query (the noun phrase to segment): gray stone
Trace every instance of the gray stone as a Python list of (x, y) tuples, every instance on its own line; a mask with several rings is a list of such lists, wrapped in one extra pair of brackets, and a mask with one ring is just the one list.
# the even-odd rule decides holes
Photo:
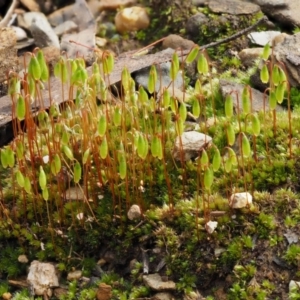
[(78, 26), (77, 24), (70, 20), (69, 20), (65, 22), (61, 24), (60, 24), (54, 28), (54, 32), (59, 36), (60, 36), (65, 33), (69, 33), (69, 32), (77, 30)]
[(253, 32), (249, 34), (248, 33), (248, 37), (251, 41), (253, 43), (260, 46), (264, 46), (269, 43), (271, 44), (273, 39), (277, 36), (282, 34), (281, 33), (280, 31), (262, 31), (260, 32)]
[(140, 207), (138, 205), (134, 204), (135, 205), (132, 205), (128, 211), (127, 215), (129, 220), (133, 220), (140, 219), (142, 214), (141, 211)]
[(60, 47), (59, 40), (57, 36), (53, 30), (46, 17), (43, 13), (37, 12), (29, 12), (24, 14), (24, 20), (29, 27), (29, 28), (34, 39), (37, 47), (41, 48), (49, 46), (54, 46), (58, 48)]
[(260, 11), (260, 7), (258, 5), (250, 3), (239, 1), (241, 0), (225, 0), (227, 1), (221, 0), (211, 0), (208, 2), (208, 6), (211, 11), (215, 13), (225, 13), (233, 15), (234, 15), (254, 14)]
[(173, 300), (175, 299), (172, 294), (165, 292), (160, 292), (162, 293), (157, 293), (150, 299), (153, 300)]
[(241, 59), (243, 66), (249, 67), (253, 66), (256, 61), (256, 60), (260, 58), (263, 52), (263, 48), (246, 48), (239, 52), (239, 58)]
[(211, 137), (202, 133), (195, 131), (187, 131), (189, 132), (184, 132), (181, 136), (176, 138), (173, 150), (173, 155), (174, 159), (179, 160), (181, 160), (182, 153), (183, 151), (183, 155), (184, 161), (187, 161), (198, 156), (199, 156), (201, 150), (206, 147), (211, 143), (212, 139)]
[[(300, 51), (299, 53), (300, 45), (300, 33), (298, 33), (290, 36), (286, 36), (282, 42), (277, 44), (274, 48), (274, 56), (278, 62), (280, 62), (284, 64), (287, 71), (290, 85), (294, 87), (300, 87)], [(299, 14), (300, 16), (300, 11)]]
[(42, 263), (38, 261), (34, 260), (31, 264), (29, 268), (29, 272), (27, 278), (27, 280), (32, 287), (35, 295), (45, 295), (45, 294), (51, 297), (52, 293), (51, 287), (58, 287), (59, 285), (57, 274), (56, 270), (53, 264), (49, 263)]
[(200, 12), (198, 13), (197, 13), (188, 19), (186, 25), (186, 32), (190, 35), (194, 35), (198, 36), (199, 35), (200, 27), (205, 24), (209, 21), (209, 18), (204, 14)]
[(300, 26), (300, 11), (299, 0), (255, 0), (256, 3), (259, 4), (263, 12), (268, 16), (269, 16), (276, 21), (284, 25), (287, 25), (291, 27)]
[(171, 281), (162, 281), (162, 279), (160, 275), (156, 273), (156, 274), (143, 275), (143, 280), (144, 284), (151, 288), (152, 290), (159, 291), (164, 291), (166, 290), (173, 291), (176, 289), (176, 285), (175, 282)]
[[(235, 95), (236, 92), (238, 94), (239, 104), (239, 109), (242, 110), (241, 95), (245, 85), (233, 82), (228, 80), (222, 79), (220, 81), (220, 85), (221, 93), (225, 99), (226, 95), (232, 93), (233, 97), (235, 111), (237, 112), (238, 108), (237, 98)], [(253, 111), (263, 111), (264, 109), (264, 96), (265, 98), (265, 109), (268, 110), (269, 108), (269, 99), (267, 95), (265, 95), (259, 91), (252, 88), (251, 87), (252, 101), (252, 107)], [(282, 111), (282, 108), (278, 105), (276, 109), (278, 111)]]
[[(169, 62), (165, 62), (167, 63), (163, 63), (156, 67), (158, 76), (158, 79), (155, 86), (155, 90), (156, 92), (160, 92), (164, 87), (168, 87), (170, 83), (174, 84), (174, 88), (175, 87), (179, 89), (182, 90), (184, 83), (181, 71), (179, 71), (177, 76), (173, 82), (172, 81), (170, 77), (170, 73), (171, 63)], [(140, 70), (134, 73), (133, 76), (137, 84), (144, 87), (146, 90), (148, 87), (148, 82), (150, 67), (148, 67)]]
[(67, 276), (67, 280), (70, 281), (77, 280), (81, 278), (82, 276), (82, 271), (80, 270), (74, 270), (76, 271), (69, 272)]
[(235, 193), (231, 195), (229, 202), (229, 204), (232, 208), (236, 208), (237, 209), (246, 207), (252, 204), (252, 196), (250, 193), (246, 192), (241, 192), (243, 193)]

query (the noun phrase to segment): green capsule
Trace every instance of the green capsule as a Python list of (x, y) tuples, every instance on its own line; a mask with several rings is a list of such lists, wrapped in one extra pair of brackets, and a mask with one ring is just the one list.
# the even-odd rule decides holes
[(29, 177), (26, 176), (24, 179), (24, 187), (25, 191), (29, 194), (31, 191), (31, 183)]
[(225, 162), (224, 168), (226, 173), (230, 173), (232, 168), (232, 163), (230, 159), (227, 159)]
[(160, 141), (159, 137), (155, 135), (152, 139), (151, 144), (151, 153), (153, 157), (158, 157), (160, 149)]
[(200, 94), (201, 96), (202, 92), (202, 85), (200, 79), (197, 79), (196, 84), (195, 82), (195, 87), (194, 89), (195, 93), (199, 95)]
[(205, 149), (203, 149), (202, 152), (200, 162), (201, 164), (201, 168), (204, 169), (208, 167), (209, 163), (209, 158), (207, 153)]
[(16, 173), (16, 176), (17, 182), (22, 189), (24, 186), (24, 184), (25, 180), (24, 182), (24, 177), (21, 171), (19, 169)]
[(261, 126), (260, 121), (257, 115), (258, 114), (253, 114), (252, 117), (252, 129), (253, 135), (258, 136), (260, 134)]
[(145, 90), (141, 85), (139, 88), (139, 94), (138, 99), (140, 103), (144, 105), (145, 104), (147, 104), (149, 100), (147, 92)]
[(99, 154), (101, 158), (101, 159), (105, 159), (107, 157), (108, 153), (108, 145), (107, 140), (105, 135), (100, 145), (99, 150)]
[(82, 173), (82, 169), (80, 164), (77, 160), (74, 166), (73, 177), (75, 183), (79, 183), (79, 182), (81, 178)]
[(279, 84), (280, 80), (279, 68), (278, 65), (276, 65), (273, 67), (272, 74), (272, 82), (276, 87)]
[(38, 50), (37, 54), (36, 56), (40, 66), (41, 70), (41, 75), (40, 79), (43, 81), (47, 81), (49, 78), (49, 70), (47, 64), (45, 60), (44, 55), (42, 50)]
[(145, 148), (146, 146), (146, 142), (142, 135), (140, 134), (139, 133), (137, 140), (137, 153), (140, 158), (144, 159)]
[(271, 91), (269, 97), (269, 106), (271, 110), (274, 110), (276, 108), (277, 104), (277, 99), (275, 91)]
[(184, 122), (186, 121), (180, 119), (179, 117), (175, 124), (176, 131), (177, 135), (182, 135), (184, 131)]
[(205, 189), (210, 190), (212, 183), (213, 183), (214, 175), (212, 168), (206, 168), (204, 172), (204, 185)]
[(215, 171), (215, 172), (219, 170), (221, 164), (222, 158), (221, 160), (221, 155), (219, 149), (216, 149), (215, 153), (214, 154), (212, 163), (213, 171)]
[(31, 75), (34, 79), (35, 80), (39, 80), (41, 77), (41, 68), (36, 56), (34, 55), (32, 55), (28, 66), (28, 74)]
[(89, 148), (84, 152), (83, 156), (82, 163), (85, 164), (87, 163), (90, 157), (90, 148)]
[(266, 84), (267, 83), (269, 82), (269, 71), (267, 65), (263, 65), (263, 66), (260, 72), (260, 78), (262, 82)]
[(62, 144), (69, 144), (70, 135), (69, 134), (67, 131), (63, 131), (61, 141)]
[(175, 114), (177, 114), (178, 101), (177, 100), (175, 97), (171, 96), (170, 99), (170, 105), (171, 111)]
[(21, 82), (18, 77), (14, 76), (16, 77), (13, 77), (9, 79), (8, 90), (8, 94), (11, 96), (15, 95), (20, 93), (21, 89)]
[(250, 113), (251, 109), (251, 107), (250, 94), (249, 89), (246, 85), (243, 89), (242, 94), (242, 104), (243, 112), (246, 114)]
[(71, 81), (73, 85), (74, 84), (79, 85), (84, 84), (88, 77), (88, 75), (86, 69), (80, 66), (79, 66), (75, 72), (72, 75)]
[(105, 115), (103, 113), (100, 117), (98, 124), (98, 128), (97, 126), (99, 136), (102, 137), (105, 135), (107, 127), (107, 120)]
[(180, 103), (179, 111), (179, 115), (182, 121), (185, 121), (187, 116), (187, 109), (185, 103)]
[(36, 92), (36, 84), (34, 78), (30, 75), (28, 75), (27, 79), (29, 92), (31, 97), (33, 97), (34, 99)]
[(165, 89), (163, 92), (163, 100), (162, 104), (163, 108), (168, 108), (170, 104), (170, 94), (168, 90), (169, 89)]
[(232, 148), (227, 148), (228, 154), (228, 160), (230, 160), (232, 166), (233, 165), (237, 165), (237, 159), (236, 154)]
[(251, 155), (251, 148), (250, 143), (247, 137), (243, 132), (242, 134), (242, 150), (243, 156), (247, 158), (248, 157)]
[(24, 147), (23, 142), (19, 141), (17, 141), (16, 146), (16, 154), (18, 159), (21, 160), (24, 158)]
[(262, 57), (264, 60), (268, 60), (268, 57), (269, 59), (271, 49), (269, 48), (271, 48), (269, 43), (265, 45), (263, 49)]
[(231, 118), (233, 115), (233, 99), (231, 95), (229, 94), (227, 94), (225, 100), (225, 115), (227, 118)]
[(279, 81), (282, 82), (286, 82), (287, 80), (286, 74), (282, 68), (280, 66), (279, 68)]
[(179, 65), (177, 66), (176, 62), (172, 61), (171, 62), (170, 73), (169, 75), (172, 81), (174, 81), (176, 78), (178, 74), (179, 70)]
[(209, 71), (208, 64), (207, 60), (204, 54), (202, 53), (200, 53), (199, 58), (197, 64), (197, 68), (198, 72), (204, 74), (204, 75), (208, 74)]
[(277, 101), (280, 105), (283, 102), (284, 96), (286, 89), (286, 82), (280, 82), (277, 86), (275, 92)]
[(126, 158), (124, 153), (123, 153), (119, 155), (119, 174), (121, 179), (125, 179), (126, 178), (127, 170)]
[(150, 69), (148, 80), (148, 90), (150, 94), (152, 94), (156, 91), (155, 90), (157, 79), (157, 73), (156, 68), (153, 64)]
[(23, 120), (25, 118), (26, 108), (25, 99), (21, 96), (23, 95), (19, 95), (18, 100), (17, 98), (16, 109), (16, 116), (18, 120)]
[(189, 53), (186, 58), (186, 63), (190, 64), (191, 63), (195, 60), (199, 52), (199, 47), (197, 46), (195, 47), (193, 47), (191, 51)]
[(14, 152), (10, 146), (6, 149), (6, 156), (8, 165), (10, 168), (14, 167), (15, 163), (15, 156)]
[(120, 126), (122, 118), (120, 106), (119, 108), (118, 106), (114, 108), (113, 118), (113, 122), (115, 126)]
[(63, 145), (62, 148), (63, 151), (66, 156), (71, 160), (75, 159), (74, 158), (72, 150), (66, 145)]
[(199, 100), (196, 98), (194, 98), (192, 108), (192, 112), (194, 116), (198, 118), (200, 115), (201, 110)]
[(109, 52), (105, 57), (103, 63), (103, 68), (104, 74), (109, 74), (113, 71), (114, 65), (114, 58), (112, 54), (112, 53)]
[(42, 196), (45, 201), (47, 201), (49, 198), (49, 192), (47, 188), (47, 187), (43, 189), (42, 192)]
[(40, 188), (43, 190), (45, 189), (47, 184), (47, 180), (46, 175), (42, 166), (40, 166), (39, 181)]
[(129, 87), (130, 77), (131, 79), (130, 74), (127, 68), (125, 68), (127, 67), (123, 68), (121, 75), (121, 79), (122, 85), (126, 93), (127, 92), (129, 91)]
[(59, 155), (57, 154), (55, 154), (51, 163), (51, 171), (54, 176), (55, 176), (60, 172), (61, 168), (61, 160)]
[(234, 126), (230, 123), (228, 123), (227, 126), (226, 130), (227, 136), (228, 145), (232, 146), (235, 142), (235, 135)]

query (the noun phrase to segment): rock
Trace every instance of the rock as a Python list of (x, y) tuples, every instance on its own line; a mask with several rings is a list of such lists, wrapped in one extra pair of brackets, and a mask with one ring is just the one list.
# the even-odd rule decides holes
[(20, 1), (29, 11), (36, 12), (40, 11), (40, 8), (38, 4), (35, 0), (20, 0)]
[(181, 160), (181, 153), (183, 153), (183, 157), (184, 161), (186, 161), (196, 157), (199, 156), (201, 150), (206, 147), (212, 142), (212, 138), (209, 136), (199, 132), (195, 131), (187, 131), (189, 132), (184, 132), (181, 137), (181, 145), (180, 142), (180, 137), (176, 137), (175, 144), (173, 150), (173, 155), (174, 159), (179, 160)]
[(297, 0), (254, 0), (253, 2), (258, 3), (256, 4), (260, 5), (261, 9), (266, 15), (271, 17), (271, 18), (277, 22), (281, 23), (282, 25), (286, 25), (292, 27), (300, 26), (300, 17), (299, 19), (300, 10), (299, 1)]
[(205, 227), (206, 231), (210, 234), (212, 234), (217, 227), (218, 223), (219, 222), (213, 221), (208, 221), (205, 225)]
[(289, 284), (289, 292), (292, 292), (294, 290), (300, 290), (300, 281), (291, 280)]
[(150, 299), (153, 300), (175, 300), (175, 299), (172, 294), (165, 292), (160, 292), (162, 293), (157, 293)]
[(25, 31), (25, 30), (20, 27), (15, 26), (11, 26), (11, 27), (15, 32), (17, 41), (27, 40), (25, 39), (27, 39), (27, 35)]
[(2, 294), (2, 299), (5, 300), (10, 300), (12, 298), (12, 294), (8, 292), (6, 292)]
[(260, 46), (264, 46), (269, 43), (272, 44), (272, 40), (277, 36), (282, 34), (281, 33), (280, 31), (264, 31), (260, 32), (253, 32), (249, 34), (248, 33), (248, 37), (251, 41), (253, 43)]
[(116, 14), (115, 19), (116, 30), (121, 33), (136, 31), (138, 30), (145, 29), (149, 26), (150, 22), (150, 20), (147, 12), (145, 8), (136, 6), (132, 6), (134, 7), (125, 8)]
[(183, 300), (204, 300), (207, 299), (203, 297), (198, 291), (194, 292), (193, 291), (191, 292), (185, 293), (183, 297)]
[(60, 24), (54, 28), (54, 31), (56, 35), (60, 36), (66, 33), (71, 33), (69, 32), (76, 31), (78, 29), (78, 25), (74, 22), (71, 19)]
[(142, 214), (141, 211), (140, 207), (138, 205), (134, 204), (135, 205), (132, 205), (128, 211), (127, 215), (129, 220), (133, 220), (140, 219)]
[(65, 295), (66, 296), (68, 294), (68, 290), (64, 288), (58, 287), (59, 288), (55, 288), (53, 293), (54, 295), (57, 299), (63, 299)]
[(84, 187), (78, 188), (80, 187), (74, 186), (76, 187), (71, 187), (66, 190), (64, 194), (65, 194), (65, 196), (66, 200), (70, 201), (79, 200), (83, 200), (84, 198), (84, 192), (83, 194)]
[(214, 13), (225, 13), (233, 15), (243, 15), (254, 14), (260, 11), (260, 7), (256, 4), (248, 3), (238, 0), (225, 0), (227, 1), (221, 0), (209, 0), (208, 5), (209, 9)]
[(28, 259), (26, 255), (22, 254), (24, 255), (19, 255), (18, 260), (19, 262), (24, 264), (28, 263)]
[(45, 294), (51, 297), (52, 293), (51, 287), (58, 287), (59, 285), (57, 274), (56, 270), (53, 264), (49, 263), (42, 263), (38, 261), (34, 260), (31, 264), (29, 268), (29, 272), (27, 278), (27, 280), (32, 287), (35, 295), (43, 295)]
[(156, 273), (156, 274), (143, 275), (143, 282), (149, 287), (153, 290), (158, 291), (170, 290), (174, 290), (176, 289), (176, 285), (175, 282), (171, 281), (162, 281), (162, 279), (160, 275)]
[(243, 208), (248, 206), (252, 204), (252, 196), (250, 193), (246, 192), (241, 192), (243, 193), (235, 193), (231, 195), (230, 199), (229, 204), (232, 208), (237, 208), (235, 209), (242, 208)]
[[(165, 62), (156, 67), (158, 76), (158, 80), (157, 80), (155, 88), (156, 92), (160, 92), (163, 88), (169, 86), (169, 85), (172, 81), (172, 85), (173, 86), (178, 89), (182, 90), (184, 85), (184, 82), (182, 77), (182, 73), (180, 70), (175, 80), (173, 82), (170, 77), (170, 73), (171, 63), (169, 62)], [(148, 81), (150, 69), (150, 67), (146, 68), (144, 68), (138, 71), (133, 74), (133, 77), (138, 85), (142, 86), (146, 89), (148, 89)]]
[(98, 287), (97, 293), (96, 295), (96, 299), (99, 300), (110, 300), (112, 296), (112, 288), (111, 286), (104, 283), (100, 283)]
[(197, 131), (186, 131), (188, 132), (184, 132), (181, 136), (181, 144), (183, 145), (180, 145), (180, 138), (178, 137), (176, 138), (175, 143), (173, 150), (173, 155), (174, 159), (179, 160), (181, 160), (181, 154), (183, 151), (183, 159), (186, 161), (191, 159), (197, 157), (202, 149), (206, 147), (211, 143), (212, 139), (211, 137), (203, 133), (201, 133)]
[(209, 18), (204, 14), (199, 12), (200, 13), (197, 13), (188, 19), (186, 25), (186, 33), (192, 36), (199, 36), (199, 32), (201, 27), (201, 25), (207, 24), (205, 23), (209, 22)]
[(294, 243), (296, 244), (298, 242), (299, 238), (298, 234), (297, 234), (294, 232), (288, 229), (286, 233), (284, 234), (283, 234), (287, 240), (288, 241), (289, 245)]
[(198, 7), (199, 5), (199, 7), (202, 6), (206, 6), (208, 2), (208, 0), (192, 0), (192, 3), (193, 5)]
[(76, 271), (69, 272), (67, 276), (67, 280), (70, 281), (77, 280), (81, 278), (82, 276), (82, 271), (78, 270), (74, 270)]
[(263, 52), (263, 48), (247, 48), (240, 51), (238, 55), (242, 62), (243, 66), (248, 67), (252, 67), (255, 63), (261, 56)]
[[(235, 111), (237, 112), (238, 107), (237, 98), (234, 93), (235, 92), (237, 92), (239, 101), (239, 106), (240, 110), (242, 110), (242, 106), (241, 99), (242, 92), (245, 86), (244, 84), (240, 84), (228, 80), (222, 79), (218, 82), (220, 82), (220, 86), (221, 92), (225, 100), (226, 95), (232, 93), (233, 91), (232, 97), (233, 95), (234, 107)], [(252, 100), (252, 110), (255, 111), (263, 111), (264, 109), (264, 96), (265, 98), (265, 109), (268, 110), (269, 108), (269, 97), (266, 95), (255, 89), (251, 88)], [(282, 108), (278, 105), (276, 109), (278, 111), (282, 111)]]
[(134, 0), (101, 0), (100, 3), (99, 10), (115, 10), (121, 7), (126, 7), (132, 5), (133, 5), (138, 1)]
[(24, 20), (29, 28), (34, 39), (37, 47), (42, 48), (48, 46), (54, 46), (58, 48), (60, 48), (59, 40), (57, 36), (48, 21), (46, 17), (43, 13), (37, 12), (29, 12), (24, 14)]
[(273, 49), (276, 60), (284, 64), (286, 68), (290, 85), (294, 87), (300, 87), (300, 56), (299, 52), (300, 44), (300, 33), (298, 33), (290, 36), (285, 36), (282, 42), (278, 43)]
[(17, 55), (17, 49), (15, 48), (16, 42), (16, 36), (15, 32), (12, 28), (6, 27), (4, 28), (0, 28), (0, 82), (6, 81), (7, 77), (7, 73), (11, 70), (17, 72), (19, 71), (19, 63)]
[(164, 40), (162, 44), (162, 46), (164, 49), (171, 48), (176, 50), (177, 49), (188, 50), (194, 47), (195, 45), (196, 44), (192, 41), (187, 39), (185, 39), (178, 35), (174, 34), (169, 34)]
[(75, 21), (73, 20), (74, 16), (74, 5), (69, 5), (67, 6), (66, 6), (53, 12), (53, 13), (48, 16), (48, 20), (51, 25), (55, 27), (65, 22), (66, 21), (70, 20)]

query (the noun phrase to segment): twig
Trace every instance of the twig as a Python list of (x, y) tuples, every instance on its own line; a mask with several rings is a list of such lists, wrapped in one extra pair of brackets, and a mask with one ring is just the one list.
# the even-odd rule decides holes
[(265, 15), (264, 17), (260, 18), (257, 22), (250, 26), (230, 36), (218, 41), (210, 43), (206, 45), (200, 46), (200, 49), (205, 49), (214, 47), (219, 45), (225, 43), (229, 42), (237, 38), (246, 34), (255, 28), (262, 23), (268, 21), (268, 19)]
[(0, 24), (0, 28), (6, 27), (8, 24), (13, 13), (14, 9), (15, 9), (18, 2), (18, 0), (13, 0), (12, 3), (5, 16), (1, 21)]

